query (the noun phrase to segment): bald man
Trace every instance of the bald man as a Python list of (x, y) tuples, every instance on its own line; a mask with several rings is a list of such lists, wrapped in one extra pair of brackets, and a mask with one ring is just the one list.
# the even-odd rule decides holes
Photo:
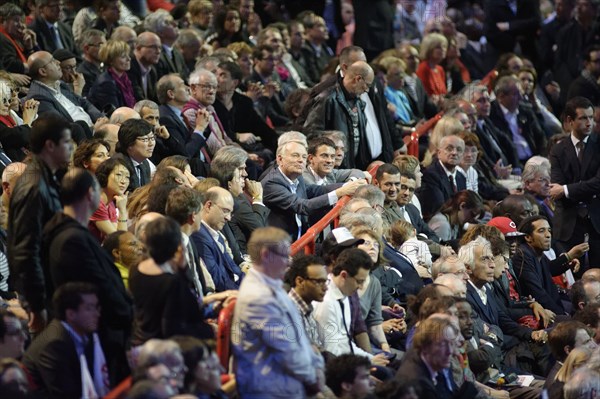
[(142, 119), (139, 113), (133, 109), (128, 107), (119, 107), (112, 113), (109, 122), (110, 124), (114, 124), (119, 126), (125, 121), (129, 119)]
[(373, 69), (363, 60), (355, 62), (348, 67), (341, 82), (338, 82), (318, 95), (308, 114), (304, 127), (308, 130), (338, 130), (347, 133), (348, 153), (342, 165), (346, 168), (354, 168), (365, 170), (371, 161), (377, 158), (377, 146), (381, 151), (381, 133), (372, 135), (371, 140), (367, 139), (367, 119), (363, 102), (359, 97), (364, 93), (368, 93), (375, 80)]
[(156, 91), (156, 85), (158, 80), (158, 76), (155, 67), (158, 63), (160, 59), (162, 48), (161, 40), (157, 35), (151, 32), (143, 32), (137, 37), (133, 54), (134, 56), (131, 61), (131, 68), (127, 73), (133, 85), (136, 101), (146, 99), (158, 102)]
[(231, 220), (234, 204), (233, 198), (230, 192), (220, 187), (211, 187), (205, 194), (203, 207), (200, 214), (202, 221), (199, 230), (194, 233), (190, 237), (195, 244), (199, 255), (206, 265), (215, 285), (216, 291), (221, 292), (230, 289), (238, 289), (244, 274), (232, 258), (228, 250), (225, 238), (221, 232), (227, 222)]
[(121, 124), (108, 123), (103, 125), (99, 128), (94, 131), (94, 138), (104, 139), (110, 145), (109, 154), (110, 158), (114, 155), (117, 142), (118, 142), (118, 132)]
[(83, 122), (86, 126), (91, 128), (96, 120), (104, 115), (97, 108), (84, 98), (73, 93), (64, 82), (61, 82), (62, 74), (60, 64), (49, 52), (43, 51), (38, 51), (29, 56), (27, 63), (29, 71), (32, 81), (26, 98), (27, 100), (32, 98), (39, 101), (38, 115), (48, 112), (53, 112), (59, 114), (70, 122)]

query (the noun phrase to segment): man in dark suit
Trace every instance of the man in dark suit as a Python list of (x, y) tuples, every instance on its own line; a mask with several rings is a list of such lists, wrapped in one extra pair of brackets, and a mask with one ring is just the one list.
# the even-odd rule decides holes
[(566, 251), (576, 245), (582, 243), (587, 235), (591, 249), (587, 255), (589, 265), (595, 266), (600, 264), (600, 199), (597, 195), (600, 191), (600, 141), (597, 135), (592, 135), (594, 109), (591, 102), (587, 99), (580, 97), (575, 97), (569, 101), (565, 107), (565, 123), (571, 131), (570, 136), (562, 140), (553, 147), (549, 156), (551, 164), (551, 180), (550, 195), (555, 201), (555, 210), (553, 224), (553, 234), (561, 251)]
[(365, 180), (356, 180), (345, 185), (335, 184), (325, 186), (305, 185), (302, 174), (306, 166), (307, 150), (305, 143), (290, 141), (278, 148), (277, 159), (277, 167), (272, 168), (262, 180), (264, 204), (272, 210), (267, 220), (269, 225), (282, 228), (289, 233), (293, 241), (297, 240), (308, 228), (308, 217), (310, 213), (334, 205), (343, 195), (352, 195), (358, 186), (365, 184)]
[(91, 29), (87, 29), (82, 35), (80, 43), (80, 47), (82, 55), (82, 60), (76, 68), (77, 72), (83, 74), (85, 81), (85, 85), (82, 92), (82, 96), (86, 97), (91, 87), (104, 70), (104, 64), (100, 61), (98, 53), (101, 46), (107, 41), (102, 31)]
[(196, 127), (191, 134), (183, 118), (183, 107), (190, 99), (190, 91), (188, 87), (180, 76), (176, 74), (170, 74), (160, 78), (157, 84), (157, 96), (160, 106), (159, 105), (160, 124), (165, 126), (174, 140), (184, 146), (185, 150), (185, 154), (190, 160), (190, 166), (193, 174), (197, 176), (204, 176), (208, 175), (208, 164), (200, 158), (201, 151), (206, 145), (206, 140), (204, 134), (203, 118), (196, 118)]
[[(22, 361), (34, 384), (36, 394), (49, 398), (80, 398), (91, 392), (101, 397), (108, 393), (107, 371), (101, 367), (106, 367), (103, 351), (96, 333), (100, 322), (100, 310), (99, 291), (92, 283), (72, 282), (64, 285), (57, 290), (54, 299), (54, 305), (57, 316), (27, 350)], [(83, 373), (87, 374), (88, 380), (83, 384)], [(87, 365), (87, 370), (83, 371), (83, 364)]]
[(521, 51), (524, 55), (535, 63), (538, 61), (536, 42), (537, 32), (540, 26), (541, 20), (539, 5), (539, 1), (535, 0), (490, 0), (485, 2), (484, 13), (485, 11), (484, 29), (484, 33), (488, 41), (490, 50), (494, 51), (496, 57), (503, 53), (515, 51), (515, 47), (519, 44)]
[(238, 289), (244, 274), (234, 261), (222, 232), (224, 226), (230, 220), (234, 207), (233, 197), (228, 191), (220, 187), (212, 187), (206, 192), (204, 204), (201, 213), (202, 222), (199, 230), (191, 235), (191, 240), (195, 243), (199, 256), (204, 262), (215, 284), (215, 288), (217, 292), (234, 289)]
[(567, 100), (568, 100), (574, 97), (582, 97), (586, 98), (592, 102), (592, 104), (600, 104), (600, 86), (597, 81), (600, 77), (600, 45), (593, 45), (585, 50), (583, 63), (584, 67), (580, 75), (571, 84), (568, 89)]
[(507, 178), (510, 173), (509, 165), (519, 166), (518, 158), (512, 143), (507, 135), (496, 127), (490, 119), (491, 106), (489, 93), (487, 87), (479, 85), (471, 88), (465, 93), (464, 98), (475, 106), (477, 117), (476, 128), (475, 132), (479, 139), (483, 150), (483, 157), (489, 165), (494, 165), (494, 171), (498, 178)]
[(9, 72), (15, 74), (22, 74), (18, 76), (20, 84), (26, 84), (27, 80), (25, 74), (27, 70), (26, 57), (39, 49), (34, 33), (30, 30), (21, 28), (25, 20), (25, 13), (15, 3), (5, 3), (0, 8), (0, 21), (4, 29), (0, 34), (0, 67)]
[(51, 53), (44, 51), (40, 51), (31, 55), (28, 60), (29, 73), (33, 79), (26, 98), (28, 99), (32, 98), (40, 102), (38, 110), (39, 114), (47, 112), (53, 112), (58, 113), (71, 122), (81, 122), (91, 128), (96, 120), (103, 115), (96, 107), (84, 98), (75, 94), (69, 90), (67, 85), (61, 82), (62, 72), (59, 62), (53, 58)]
[(136, 101), (147, 99), (157, 102), (156, 91), (156, 86), (158, 79), (157, 71), (155, 67), (159, 62), (162, 49), (161, 40), (155, 33), (149, 32), (143, 32), (137, 38), (130, 69), (127, 73), (133, 86)]
[(458, 136), (451, 135), (442, 138), (437, 153), (431, 165), (424, 170), (421, 186), (417, 192), (417, 195), (422, 205), (423, 219), (428, 220), (434, 215), (445, 202), (458, 192), (466, 189), (466, 180), (465, 176), (457, 171), (456, 167), (460, 163), (465, 147), (464, 141)]
[(33, 22), (30, 27), (36, 34), (38, 43), (41, 49), (51, 53), (58, 49), (64, 49), (68, 50), (72, 53), (77, 55), (79, 52), (74, 40), (71, 27), (59, 20), (60, 14), (60, 2), (57, 0), (37, 0), (36, 5), (39, 13)]
[[(546, 153), (546, 137), (539, 124), (536, 117), (531, 108), (520, 102), (520, 97), (519, 80), (513, 76), (504, 76), (497, 81), (495, 88), (496, 100), (491, 103), (490, 118), (494, 125), (504, 133), (512, 142), (516, 150), (518, 161), (523, 164), (533, 155), (542, 155)], [(513, 167), (520, 167), (520, 165), (513, 164)]]
[(100, 187), (94, 175), (83, 169), (76, 168), (64, 176), (61, 187), (61, 199), (65, 209), (55, 214), (44, 227), (42, 241), (43, 248), (42, 259), (47, 268), (51, 282), (46, 289), (50, 295), (54, 288), (69, 282), (85, 282), (95, 284), (98, 288), (98, 299), (104, 315), (98, 329), (103, 341), (103, 346), (111, 374), (111, 381), (116, 384), (126, 377), (129, 372), (125, 355), (126, 344), (128, 343), (133, 315), (132, 301), (124, 286), (122, 278), (111, 257), (101, 247), (97, 239), (87, 227), (90, 218), (98, 206), (100, 198)]
[[(414, 384), (420, 388), (419, 398), (426, 399), (472, 398), (473, 396), (465, 391), (460, 392), (449, 370), (456, 340), (459, 334), (459, 329), (455, 323), (450, 317), (443, 315), (436, 315), (420, 322), (413, 337), (413, 347), (409, 349), (404, 357), (395, 378), (406, 384)], [(463, 385), (471, 384), (464, 381)]]
[(156, 70), (159, 77), (172, 73), (177, 73), (186, 81), (190, 72), (187, 67), (185, 60), (181, 51), (173, 46), (179, 36), (179, 31), (176, 23), (170, 13), (165, 10), (159, 9), (147, 16), (143, 23), (146, 30), (157, 34), (162, 44), (162, 50), (160, 58), (156, 66)]
[(128, 191), (131, 192), (137, 188), (150, 183), (151, 177), (156, 169), (155, 165), (149, 159), (152, 155), (155, 145), (155, 139), (153, 127), (149, 122), (141, 119), (129, 119), (122, 124), (119, 130), (118, 136), (119, 140), (117, 144), (115, 157), (123, 159), (131, 173)]

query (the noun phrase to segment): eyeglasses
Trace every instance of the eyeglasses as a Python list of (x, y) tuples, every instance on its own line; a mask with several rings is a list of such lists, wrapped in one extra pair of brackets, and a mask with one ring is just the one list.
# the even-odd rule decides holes
[(326, 285), (328, 280), (326, 279), (320, 279), (310, 278), (306, 277), (305, 280), (311, 281), (317, 285), (324, 286)]
[(374, 81), (373, 79), (370, 83), (366, 81), (366, 80), (363, 76), (357, 75), (359, 76), (362, 81), (363, 79), (363, 81), (369, 89), (371, 88), (374, 82)]
[(88, 46), (95, 47), (99, 47), (105, 44), (105, 42), (102, 42), (98, 43), (92, 43), (88, 44)]
[(55, 58), (51, 58), (51, 60), (50, 60), (45, 64), (40, 67), (40, 68), (44, 68), (50, 64), (54, 62), (54, 63), (58, 63), (58, 62)]
[(360, 244), (368, 247), (372, 247), (376, 249), (379, 249), (380, 245), (379, 243), (375, 241), (365, 240), (363, 244)]
[(140, 137), (136, 138), (136, 140), (138, 140), (146, 144), (150, 142), (155, 142), (156, 140), (155, 136), (153, 135), (146, 135), (148, 136)]
[(373, 206), (373, 210), (374, 208), (379, 214), (380, 212), (380, 214), (384, 212), (384, 210), (385, 210), (383, 206), (379, 204), (376, 204)]
[(65, 66), (61, 66), (61, 70), (62, 69), (69, 71), (73, 71), (75, 70), (77, 66), (75, 65), (67, 65)]
[(140, 47), (153, 49), (153, 50), (157, 51), (161, 51), (162, 47), (159, 45), (140, 45)]
[(212, 91), (217, 90), (218, 86), (217, 85), (207, 84), (197, 84), (196, 86), (200, 87), (201, 89), (206, 90)]
[(224, 208), (215, 203), (212, 203), (219, 209), (220, 209), (224, 216), (231, 216), (232, 212), (233, 211), (226, 208)]
[(455, 151), (460, 154), (463, 153), (464, 153), (464, 148), (460, 147), (457, 147), (450, 145), (444, 148), (444, 152), (451, 153)]

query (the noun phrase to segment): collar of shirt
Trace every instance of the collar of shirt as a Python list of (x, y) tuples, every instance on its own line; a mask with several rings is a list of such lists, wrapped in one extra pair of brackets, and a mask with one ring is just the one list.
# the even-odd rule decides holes
[(279, 291), (283, 289), (283, 281), (279, 279), (274, 279), (258, 271), (254, 268), (250, 268), (247, 274), (251, 274), (255, 277), (261, 280), (267, 285), (276, 291)]
[(300, 295), (298, 295), (294, 288), (291, 288), (288, 294), (289, 296), (295, 304), (299, 307), (303, 314), (303, 315), (307, 317), (312, 313), (313, 309), (312, 305), (305, 302)]
[(52, 92), (55, 96), (59, 94), (63, 94), (60, 91), (60, 80), (57, 80), (54, 86), (56, 87), (53, 87), (42, 82), (38, 80), (37, 83), (47, 88), (52, 91)]
[(515, 117), (519, 114), (519, 110), (518, 108), (513, 112), (511, 112), (501, 104), (499, 103), (498, 103), (505, 117)]
[(45, 20), (44, 20), (48, 28), (49, 29), (53, 28), (57, 30), (58, 30), (58, 25), (57, 21), (56, 23), (51, 23)]
[(324, 185), (325, 183), (325, 178), (320, 177), (314, 170), (311, 166), (307, 166), (308, 171), (312, 174), (315, 180), (315, 184), (318, 185)]
[(347, 297), (340, 290), (335, 283), (333, 279), (334, 275), (330, 273), (329, 275), (328, 273), (328, 289), (327, 294), (328, 294), (335, 300), (345, 299)]
[(84, 353), (85, 347), (89, 341), (89, 337), (79, 335), (66, 321), (60, 321), (69, 334), (73, 340), (77, 351), (78, 356)]
[[(571, 132), (570, 137), (574, 147), (577, 148), (577, 144), (582, 140), (577, 139)], [(586, 145), (589, 137), (589, 136), (590, 135), (586, 135), (583, 140), (583, 141)]]
[(208, 229), (207, 230), (211, 236), (215, 241), (216, 242), (218, 242), (219, 237), (219, 233), (208, 225), (205, 221), (203, 221), (201, 222), (204, 227)]
[(188, 238), (187, 234), (182, 233), (182, 239), (183, 247), (186, 249), (189, 243), (189, 236)]
[(134, 167), (134, 169), (139, 165), (140, 165), (144, 162), (139, 162), (134, 159), (131, 157), (129, 157), (132, 162), (132, 163)]
[(468, 280), (469, 284), (475, 289), (480, 298), (484, 304), (485, 305), (487, 305), (487, 294), (486, 285), (482, 286), (482, 288), (480, 289), (476, 286), (473, 284), (471, 280)]
[(456, 176), (457, 168), (456, 166), (453, 172), (452, 172), (447, 169), (440, 160), (439, 162), (445, 172), (447, 176), (452, 176), (452, 177), (454, 180), (455, 184), (457, 184), (456, 180)]
[(437, 383), (437, 378), (438, 372), (434, 371), (427, 362), (421, 354), (420, 356), (421, 360), (423, 361), (426, 366), (427, 370), (428, 369), (430, 376), (433, 381), (434, 385), (438, 384)]
[(285, 180), (289, 185), (294, 186), (294, 188), (297, 188), (298, 184), (298, 179), (297, 179), (294, 181), (293, 181), (286, 176), (281, 170), (279, 167), (277, 168)]
[(173, 47), (171, 47), (165, 44), (163, 44), (162, 47), (164, 52), (171, 58), (172, 53), (173, 51)]

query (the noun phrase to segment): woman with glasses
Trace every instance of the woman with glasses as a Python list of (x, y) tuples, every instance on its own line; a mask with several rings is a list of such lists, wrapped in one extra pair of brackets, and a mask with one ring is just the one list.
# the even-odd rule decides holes
[(88, 99), (101, 110), (115, 109), (124, 106), (133, 108), (136, 102), (132, 83), (127, 74), (131, 66), (130, 46), (125, 42), (116, 40), (110, 40), (99, 50), (99, 58), (107, 68), (105, 72), (101, 74), (91, 88), (88, 94)]
[(118, 158), (111, 158), (100, 164), (95, 173), (101, 188), (101, 196), (99, 206), (90, 219), (89, 226), (90, 231), (102, 242), (106, 236), (118, 230), (123, 231), (127, 231), (128, 223), (127, 198), (127, 190), (129, 183), (131, 173), (124, 161)]
[(13, 88), (12, 82), (6, 81), (3, 76), (0, 76), (0, 136), (4, 154), (0, 155), (0, 162), (2, 169), (11, 161), (22, 161), (26, 155), (22, 148), (28, 148), (29, 142), (30, 127), (33, 121), (37, 116), (39, 101), (32, 99), (26, 101), (23, 105), (23, 110), (22, 119), (12, 110), (15, 98), (17, 102), (17, 110), (19, 104), (16, 96), (16, 92)]

